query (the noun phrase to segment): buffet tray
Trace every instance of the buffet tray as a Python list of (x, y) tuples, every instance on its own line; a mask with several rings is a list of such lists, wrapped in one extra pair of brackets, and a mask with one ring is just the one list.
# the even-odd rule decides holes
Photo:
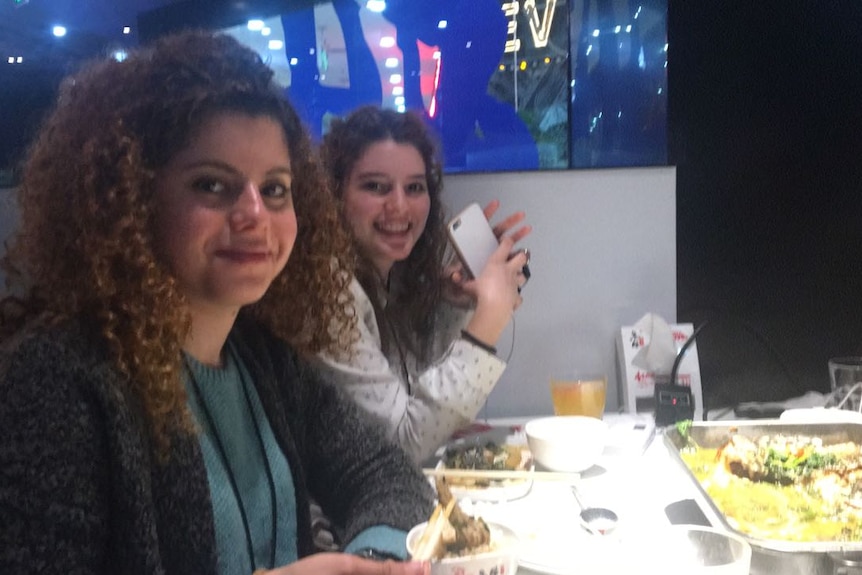
[[(747, 540), (753, 549), (752, 573), (772, 573), (829, 574), (834, 573), (835, 565), (845, 557), (845, 552), (855, 555), (862, 552), (862, 541), (828, 541), (800, 542), (758, 538), (735, 529), (699, 482), (680, 454), (681, 450), (686, 446), (686, 440), (675, 426), (665, 429), (663, 440), (672, 457), (697, 488), (704, 502), (709, 506), (724, 528)], [(693, 422), (688, 432), (689, 437), (698, 445), (705, 448), (716, 448), (726, 443), (732, 434), (739, 434), (753, 439), (763, 435), (785, 434), (790, 435), (803, 435), (820, 438), (824, 445), (850, 441), (862, 444), (862, 423), (829, 422), (825, 423), (790, 423), (780, 420), (741, 420), (716, 422)]]

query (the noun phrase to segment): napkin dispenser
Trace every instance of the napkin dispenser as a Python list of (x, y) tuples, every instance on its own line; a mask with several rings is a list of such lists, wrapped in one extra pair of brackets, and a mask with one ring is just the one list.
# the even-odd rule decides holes
[[(703, 403), (699, 365), (696, 343), (692, 336), (695, 331), (692, 323), (670, 324), (655, 314), (645, 314), (635, 325), (621, 327), (616, 344), (620, 386), (621, 410), (630, 413), (655, 413), (657, 425), (665, 425), (681, 419), (702, 419)], [(675, 382), (671, 382), (671, 372), (677, 363)]]

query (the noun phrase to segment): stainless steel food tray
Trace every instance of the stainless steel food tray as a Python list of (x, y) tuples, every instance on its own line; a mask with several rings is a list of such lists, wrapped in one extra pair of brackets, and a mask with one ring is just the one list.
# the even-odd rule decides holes
[[(840, 541), (798, 542), (757, 538), (735, 529), (699, 482), (679, 453), (687, 443), (674, 426), (665, 429), (664, 442), (674, 460), (699, 490), (703, 500), (722, 523), (722, 527), (737, 534), (750, 543), (754, 552), (752, 560), (752, 573), (767, 573), (824, 575), (842, 572), (836, 566), (845, 553), (857, 554), (862, 552), (862, 541), (854, 542)], [(732, 434), (739, 434), (753, 439), (763, 435), (785, 434), (818, 437), (827, 445), (849, 441), (862, 444), (862, 423), (789, 423), (778, 420), (744, 420), (740, 421), (706, 422), (693, 422), (689, 430), (689, 436), (701, 447), (716, 448), (724, 444)]]

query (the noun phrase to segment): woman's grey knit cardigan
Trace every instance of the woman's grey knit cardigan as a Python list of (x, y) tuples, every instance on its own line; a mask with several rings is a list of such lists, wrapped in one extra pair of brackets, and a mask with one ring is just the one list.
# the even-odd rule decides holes
[[(3, 354), (0, 384), (0, 573), (62, 573), (207, 574), (216, 572), (214, 526), (205, 467), (196, 437), (173, 437), (171, 461), (163, 465), (155, 463), (140, 414), (118, 371), (108, 362), (101, 340), (77, 325), (40, 330)], [(322, 505), (345, 542), (371, 525), (388, 525), (405, 530), (430, 515), (433, 494), (426, 479), (335, 387), (321, 384), (288, 347), (251, 322), (240, 320), (230, 336), (252, 376), (273, 430), (293, 472), (296, 493), (299, 554), (303, 557), (313, 552), (308, 508), (310, 495)]]

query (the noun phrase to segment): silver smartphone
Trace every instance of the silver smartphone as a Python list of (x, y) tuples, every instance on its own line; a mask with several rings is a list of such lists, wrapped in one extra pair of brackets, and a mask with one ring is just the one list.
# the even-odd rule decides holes
[(476, 203), (472, 203), (447, 223), (448, 236), (458, 256), (471, 278), (475, 278), (481, 273), (490, 257), (498, 247), (499, 243), (481, 207)]

